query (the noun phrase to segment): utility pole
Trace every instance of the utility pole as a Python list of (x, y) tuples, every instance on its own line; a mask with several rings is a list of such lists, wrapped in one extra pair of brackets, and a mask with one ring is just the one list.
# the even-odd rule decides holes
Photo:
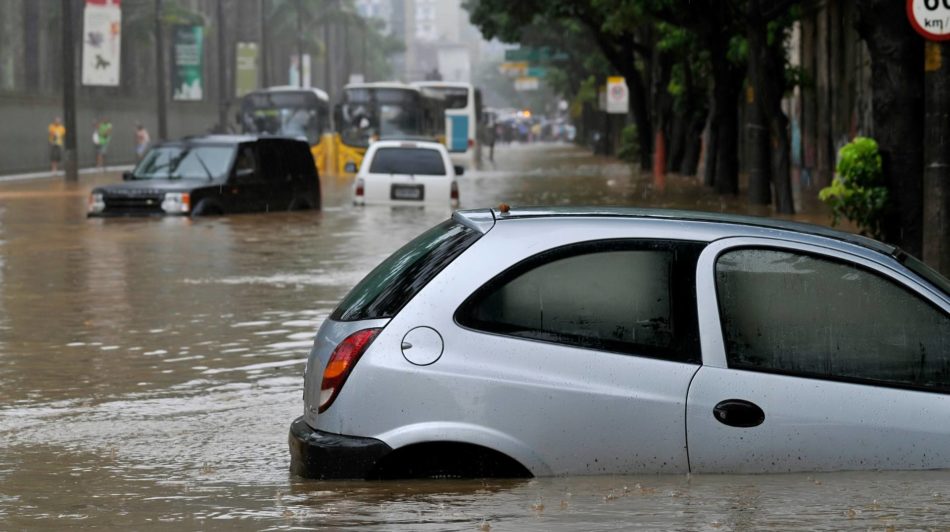
[(295, 1), (296, 15), (296, 37), (297, 57), (298, 79), (298, 86), (301, 88), (305, 87), (303, 71), (303, 55), (302, 32), (302, 14), (300, 4), (300, 0)]
[(259, 51), (260, 57), (260, 80), (261, 88), (265, 88), (269, 86), (268, 64), (268, 53), (267, 16), (267, 0), (261, 0), (260, 5), (260, 47)]
[(950, 275), (950, 63), (950, 45), (944, 42), (927, 41), (925, 45), (924, 118), (924, 186), (923, 255), (924, 261), (945, 275)]
[(367, 48), (369, 36), (369, 27), (364, 19), (362, 27), (363, 29), (363, 34), (361, 50), (361, 62), (362, 64), (361, 69), (364, 81), (370, 81), (368, 74), (367, 59)]
[(217, 0), (218, 44), (218, 62), (219, 110), (218, 129), (220, 133), (227, 133), (228, 92), (227, 79), (227, 55), (225, 33), (225, 26), (223, 0)]
[(344, 83), (348, 83), (351, 73), (351, 69), (349, 41), (349, 22), (344, 13), (343, 15), (343, 38), (342, 42), (343, 44), (342, 48), (343, 52), (344, 68), (344, 73), (343, 77)]
[(155, 0), (155, 36), (156, 58), (156, 74), (157, 76), (156, 91), (158, 122), (158, 140), (167, 140), (167, 123), (165, 67), (164, 50), (164, 38), (162, 20), (162, 0)]
[(324, 89), (330, 96), (332, 105), (333, 94), (336, 93), (331, 82), (331, 70), (330, 25), (328, 21), (324, 19), (323, 27), (324, 37), (324, 73), (325, 85)]
[(66, 130), (64, 141), (64, 165), (65, 181), (70, 182), (78, 182), (78, 168), (76, 124), (76, 105), (75, 94), (76, 90), (75, 81), (75, 59), (74, 50), (73, 19), (72, 0), (62, 0), (62, 49), (64, 125)]

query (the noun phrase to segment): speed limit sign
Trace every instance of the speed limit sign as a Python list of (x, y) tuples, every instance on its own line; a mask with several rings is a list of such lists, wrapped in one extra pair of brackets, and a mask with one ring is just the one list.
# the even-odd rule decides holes
[(939, 41), (950, 40), (950, 0), (907, 0), (907, 15), (911, 24), (916, 31), (928, 40)]

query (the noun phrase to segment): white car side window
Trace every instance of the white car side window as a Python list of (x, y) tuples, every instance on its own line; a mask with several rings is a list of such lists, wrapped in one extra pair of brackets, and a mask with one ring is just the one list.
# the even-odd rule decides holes
[(716, 283), (728, 365), (732, 368), (772, 371), (822, 378), (866, 381), (950, 392), (950, 316), (901, 286), (864, 268), (803, 253), (764, 249), (738, 249), (721, 255), (716, 264)]

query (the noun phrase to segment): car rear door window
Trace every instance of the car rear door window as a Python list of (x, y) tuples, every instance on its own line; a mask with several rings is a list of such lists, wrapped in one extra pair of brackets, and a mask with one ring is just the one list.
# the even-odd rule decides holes
[(441, 153), (437, 150), (425, 148), (393, 147), (395, 148), (381, 148), (376, 151), (370, 167), (370, 173), (444, 176), (448, 173)]
[(856, 381), (950, 392), (950, 316), (912, 291), (883, 276), (853, 264), (798, 252), (770, 249), (739, 249), (721, 255), (716, 264), (716, 281), (728, 367), (849, 381)]
[(481, 233), (450, 219), (424, 233), (401, 248), (381, 263), (353, 288), (337, 307), (330, 318), (337, 321), (351, 321), (392, 317), (433, 278), (471, 245), (481, 237)]
[(488, 283), (460, 307), (455, 319), (463, 326), (488, 332), (562, 344), (682, 361), (696, 362), (699, 358), (695, 305), (695, 260), (701, 246), (697, 244), (644, 241), (600, 241), (561, 248), (538, 255), (516, 266)]

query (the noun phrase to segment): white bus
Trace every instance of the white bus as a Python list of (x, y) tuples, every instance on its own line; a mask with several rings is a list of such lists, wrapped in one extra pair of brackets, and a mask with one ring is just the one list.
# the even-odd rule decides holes
[(480, 91), (469, 83), (461, 82), (423, 81), (412, 84), (425, 90), (435, 91), (445, 96), (445, 143), (455, 163), (467, 166), (471, 163), (476, 163), (481, 155), (479, 128), (481, 124), (482, 106)]

